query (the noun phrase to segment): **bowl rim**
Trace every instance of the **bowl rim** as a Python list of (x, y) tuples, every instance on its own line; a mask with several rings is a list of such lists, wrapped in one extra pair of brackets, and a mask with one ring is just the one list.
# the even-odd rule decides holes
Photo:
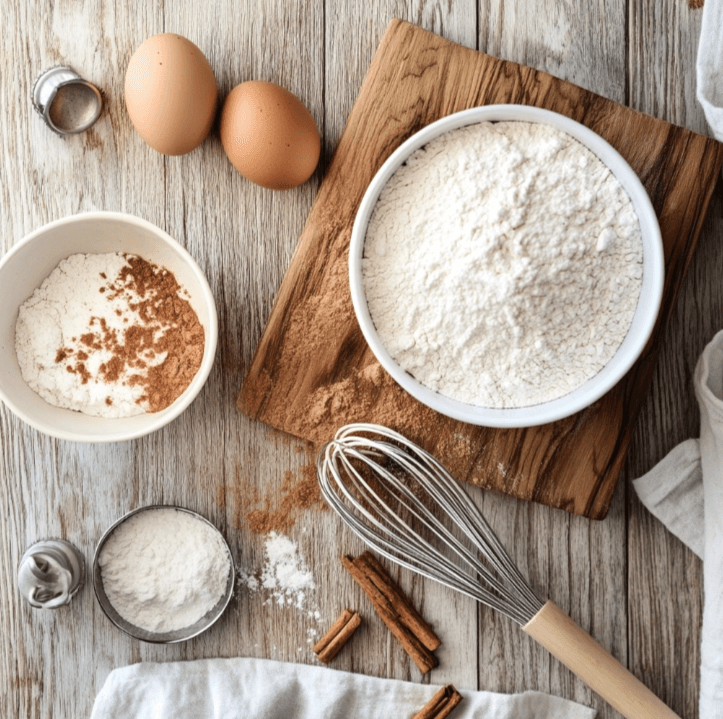
[(152, 418), (136, 430), (97, 435), (87, 434), (51, 427), (40, 419), (30, 416), (13, 402), (0, 387), (0, 400), (22, 421), (44, 434), (62, 440), (98, 444), (127, 441), (151, 434), (177, 418), (195, 399), (205, 384), (214, 363), (218, 339), (218, 317), (214, 298), (206, 277), (198, 264), (183, 246), (158, 226), (138, 216), (116, 211), (90, 211), (70, 215), (47, 223), (27, 234), (11, 247), (0, 259), (0, 273), (12, 257), (44, 233), (64, 225), (97, 220), (112, 220), (146, 229), (172, 248), (189, 267), (199, 283), (203, 301), (208, 308), (209, 320), (203, 358), (198, 371), (182, 395), (164, 410), (139, 416)]
[[(126, 513), (107, 528), (96, 544), (91, 567), (91, 573), (94, 595), (105, 616), (119, 629), (132, 638), (152, 644), (172, 644), (190, 640), (204, 632), (216, 623), (225, 612), (235, 592), (236, 571), (232, 553), (227, 540), (219, 528), (204, 516), (193, 510), (177, 505), (152, 504), (137, 508)], [(182, 629), (161, 633), (156, 633), (141, 629), (122, 617), (113, 606), (105, 592), (99, 560), (100, 554), (108, 539), (118, 527), (133, 516), (146, 511), (171, 509), (183, 512), (191, 515), (213, 528), (221, 538), (228, 554), (230, 565), (230, 572), (224, 597), (216, 607), (216, 612), (212, 619), (192, 633), (171, 638), (160, 638), (164, 635), (177, 635)], [(109, 613), (106, 602), (120, 618), (122, 623)], [(134, 628), (146, 636), (133, 633)], [(158, 638), (151, 638), (155, 633)]]
[[(439, 119), (411, 136), (394, 151), (377, 171), (364, 194), (355, 217), (349, 247), (349, 280), (352, 303), (361, 331), (377, 360), (399, 385), (417, 400), (439, 413), (468, 424), (501, 428), (533, 427), (566, 418), (591, 405), (618, 383), (637, 360), (648, 342), (656, 323), (662, 300), (665, 274), (663, 245), (658, 220), (648, 194), (638, 176), (618, 151), (594, 131), (567, 116), (548, 110), (526, 105), (500, 104), (470, 108)], [(599, 372), (582, 385), (566, 395), (540, 404), (516, 408), (490, 408), (477, 406), (447, 397), (423, 385), (398, 365), (383, 345), (371, 318), (365, 296), (362, 272), (362, 258), (368, 223), (381, 191), (398, 168), (413, 152), (444, 133), (474, 124), (500, 121), (536, 122), (553, 126), (572, 136), (597, 156), (613, 173), (631, 199), (640, 223), (643, 239), (645, 271), (643, 281), (648, 287), (645, 297), (641, 293), (633, 320), (638, 323), (634, 337), (628, 333), (623, 341), (627, 345), (624, 360), (620, 360), (620, 348)]]

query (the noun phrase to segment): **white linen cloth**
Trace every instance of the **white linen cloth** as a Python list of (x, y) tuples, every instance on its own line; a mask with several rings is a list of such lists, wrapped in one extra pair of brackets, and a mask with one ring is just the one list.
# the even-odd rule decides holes
[(701, 414), (700, 440), (692, 439), (682, 443), (648, 473), (634, 482), (635, 489), (645, 506), (677, 536), (704, 560), (704, 608), (702, 629), (699, 715), (701, 719), (723, 719), (723, 330), (710, 341), (699, 359), (694, 376), (694, 387)]
[[(91, 719), (408, 719), (426, 704), (439, 687), (371, 677), (324, 668), (250, 658), (231, 658), (162, 663), (140, 663), (112, 671), (96, 699)], [(563, 699), (536, 692), (513, 695), (459, 690), (464, 698), (450, 719), (594, 719), (594, 710)]]
[(723, 0), (705, 0), (697, 60), (697, 97), (704, 109), (706, 117), (716, 139), (723, 142)]

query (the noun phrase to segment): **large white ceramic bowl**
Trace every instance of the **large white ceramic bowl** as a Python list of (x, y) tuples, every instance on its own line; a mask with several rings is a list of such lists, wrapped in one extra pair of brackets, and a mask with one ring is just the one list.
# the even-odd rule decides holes
[[(148, 434), (169, 423), (188, 407), (204, 385), (213, 364), (218, 337), (217, 316), (214, 299), (205, 276), (187, 251), (160, 228), (138, 217), (117, 212), (90, 212), (64, 218), (41, 227), (18, 242), (0, 261), (0, 399), (21, 419), (42, 432), (61, 439), (82, 442), (112, 442), (128, 440)], [(190, 296), (189, 300), (205, 332), (205, 348), (200, 368), (190, 384), (179, 398), (163, 411), (124, 418), (101, 418), (50, 405), (32, 390), (23, 380), (15, 351), (15, 327), (20, 306), (64, 258), (77, 253), (106, 253), (121, 252), (138, 255), (173, 272), (180, 284), (186, 288)]]
[[(560, 114), (537, 108), (519, 105), (492, 105), (470, 109), (448, 116), (428, 126), (408, 139), (384, 163), (371, 182), (361, 202), (352, 231), (349, 255), (349, 276), (352, 301), (362, 331), (375, 356), (395, 381), (420, 402), (445, 415), (471, 424), (495, 427), (525, 427), (538, 425), (562, 419), (592, 404), (614, 386), (634, 364), (649, 339), (659, 312), (664, 282), (664, 256), (659, 224), (646, 190), (633, 170), (613, 147), (590, 129)], [(484, 121), (521, 121), (547, 124), (566, 132), (591, 150), (613, 173), (630, 197), (641, 226), (643, 246), (643, 279), (641, 293), (631, 327), (617, 352), (601, 371), (577, 389), (558, 399), (530, 407), (501, 409), (481, 407), (446, 397), (423, 385), (396, 363), (383, 345), (372, 321), (365, 296), (362, 273), (362, 261), (368, 222), (382, 189), (396, 171), (412, 153), (443, 133)]]

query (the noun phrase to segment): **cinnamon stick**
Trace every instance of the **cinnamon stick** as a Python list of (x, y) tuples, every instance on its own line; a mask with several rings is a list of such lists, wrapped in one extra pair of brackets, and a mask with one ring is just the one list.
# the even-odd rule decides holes
[(410, 719), (443, 719), (449, 715), (453, 710), (462, 700), (461, 696), (451, 684), (441, 688), (423, 708)]
[(368, 550), (355, 559), (355, 564), (363, 567), (367, 576), (388, 599), (397, 610), (401, 621), (422, 643), (429, 651), (434, 651), (441, 645), (441, 641), (434, 632), (431, 626), (425, 621), (399, 586), (391, 577), (381, 563)]
[[(400, 614), (408, 615), (412, 606), (409, 600), (398, 587), (392, 598), (386, 596), (369, 575), (371, 563), (358, 560), (350, 556), (343, 556), (342, 564), (371, 600), (373, 605), (380, 617), (422, 673), (425, 674), (438, 665), (438, 660), (432, 652), (402, 620)], [(393, 580), (387, 574), (387, 582), (393, 584)]]
[(343, 613), (339, 616), (327, 633), (314, 645), (313, 649), (320, 661), (327, 663), (331, 662), (361, 624), (361, 618), (359, 614), (349, 609), (345, 609)]

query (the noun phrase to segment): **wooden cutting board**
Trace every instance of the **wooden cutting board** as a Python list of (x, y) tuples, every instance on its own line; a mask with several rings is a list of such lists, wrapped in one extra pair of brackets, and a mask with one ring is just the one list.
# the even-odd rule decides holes
[[(374, 58), (309, 217), (237, 402), (240, 410), (251, 417), (315, 443), (327, 442), (338, 427), (353, 421), (374, 422), (395, 428), (436, 455), (459, 479), (597, 519), (606, 516), (630, 440), (633, 425), (650, 382), (663, 330), (693, 253), (707, 206), (723, 161), (723, 146), (712, 140), (635, 111), (545, 73), (461, 47), (410, 24), (392, 21)], [(593, 406), (566, 420), (530, 429), (502, 430), (472, 426), (439, 415), (413, 400), (378, 365), (361, 334), (352, 309), (347, 278), (348, 245), (356, 211), (369, 182), (387, 157), (409, 136), (439, 118), (472, 106), (516, 102), (556, 111), (586, 125), (613, 145), (639, 175), (651, 198), (661, 225), (666, 259), (666, 282), (661, 313), (654, 333), (639, 361), (619, 384)]]

